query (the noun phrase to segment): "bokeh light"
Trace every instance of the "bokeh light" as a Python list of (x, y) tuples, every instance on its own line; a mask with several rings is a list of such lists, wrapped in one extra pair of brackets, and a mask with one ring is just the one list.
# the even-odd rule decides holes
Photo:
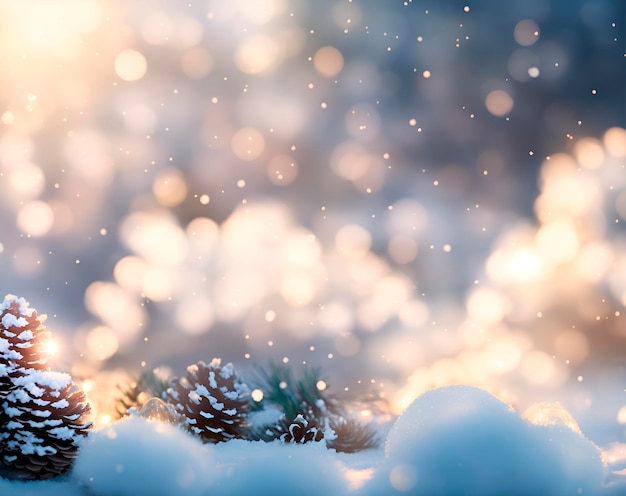
[[(610, 1), (595, 10), (585, 0), (546, 8), (536, 1), (513, 6), (500, 1), (452, 8), (443, 1), (422, 9), (417, 3), (249, 0), (146, 4), (82, 0), (0, 2), (0, 133), (0, 264), (8, 292), (23, 295), (49, 314), (64, 343), (62, 357), (89, 387), (99, 421), (110, 418), (109, 387), (146, 368), (164, 365), (180, 372), (190, 363), (218, 356), (243, 367), (286, 359), (292, 367), (321, 366), (328, 390), (371, 398), (377, 407), (397, 413), (428, 388), (459, 382), (485, 387), (523, 410), (550, 397), (588, 425), (611, 421), (598, 437), (623, 435), (622, 373), (626, 295), (626, 197), (622, 11)], [(409, 488), (419, 475), (400, 465), (391, 472), (394, 488)], [(566, 415), (548, 407), (547, 424)]]
[(125, 81), (133, 82), (139, 80), (146, 74), (147, 68), (147, 61), (143, 54), (136, 50), (130, 49), (125, 49), (116, 56), (114, 64), (116, 74)]

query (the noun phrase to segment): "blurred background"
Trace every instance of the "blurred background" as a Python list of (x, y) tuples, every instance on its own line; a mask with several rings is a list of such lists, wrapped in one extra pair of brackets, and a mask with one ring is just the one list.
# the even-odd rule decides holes
[(537, 401), (560, 401), (597, 443), (626, 440), (626, 135), (624, 2), (608, 0), (451, 1), (299, 0), (168, 1), (0, 0), (0, 266), (3, 292), (25, 297), (47, 320), (60, 349), (54, 361), (87, 387), (102, 420), (109, 414), (112, 385), (159, 365), (179, 376), (188, 364), (217, 357), (233, 362), (242, 375), (272, 359), (300, 369), (303, 364), (321, 367), (332, 391), (360, 399), (377, 397), (389, 412), (398, 413), (424, 389), (459, 382), (485, 387), (522, 410)]

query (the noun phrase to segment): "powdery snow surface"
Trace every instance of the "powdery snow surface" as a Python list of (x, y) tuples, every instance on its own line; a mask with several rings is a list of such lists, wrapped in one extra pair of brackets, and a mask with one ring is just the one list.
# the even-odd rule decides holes
[(71, 476), (80, 484), (88, 488), (88, 493), (101, 496), (133, 496), (142, 495), (165, 496), (172, 495), (189, 496), (202, 495), (214, 482), (217, 472), (211, 447), (203, 444), (171, 424), (147, 421), (140, 418), (130, 418), (111, 425), (96, 432), (84, 443)]
[(572, 426), (557, 422), (560, 416), (540, 417), (546, 426), (531, 423), (486, 391), (468, 386), (450, 386), (429, 391), (417, 398), (396, 421), (388, 434), (385, 448), (352, 454), (336, 453), (321, 443), (291, 445), (235, 440), (215, 445), (205, 445), (174, 426), (133, 417), (96, 431), (84, 443), (72, 473), (58, 480), (31, 483), (0, 481), (0, 494), (17, 496), (54, 495), (130, 496), (145, 495), (238, 495), (261, 494), (333, 495), (352, 494), (366, 496), (395, 494), (446, 495), (469, 494), (492, 495), (626, 495), (626, 483), (616, 483), (602, 459), (600, 450)]
[(395, 488), (403, 491), (412, 490), (419, 494), (437, 495), (452, 494), (535, 494), (539, 495), (594, 494), (599, 493), (606, 476), (600, 450), (595, 445), (564, 424), (535, 425), (522, 418), (505, 404), (484, 390), (466, 386), (451, 386), (430, 391), (417, 398), (397, 420), (387, 438), (388, 477), (383, 477)]

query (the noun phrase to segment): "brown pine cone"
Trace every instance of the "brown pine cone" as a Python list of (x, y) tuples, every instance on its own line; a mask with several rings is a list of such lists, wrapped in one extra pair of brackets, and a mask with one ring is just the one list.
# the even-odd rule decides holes
[(3, 403), (4, 411), (9, 419), (3, 427), (3, 437), (0, 443), (1, 462), (8, 471), (11, 478), (24, 479), (46, 479), (58, 476), (69, 469), (77, 455), (79, 438), (86, 436), (91, 425), (87, 420), (90, 410), (84, 394), (72, 381), (68, 374), (48, 371), (33, 371), (13, 380), (16, 388), (7, 395)]
[(9, 367), (8, 374), (18, 368), (24, 368), (42, 370), (46, 369), (47, 357), (44, 348), (49, 338), (49, 334), (43, 325), (46, 315), (38, 316), (35, 309), (29, 308), (29, 304), (22, 298), (18, 298), (13, 295), (6, 295), (0, 307), (0, 366)]
[(165, 399), (174, 406), (187, 428), (196, 434), (205, 442), (215, 443), (244, 437), (247, 426), (247, 416), (250, 406), (248, 399), (249, 389), (238, 377), (231, 363), (221, 366), (221, 359), (214, 359), (207, 365), (202, 361), (187, 368), (187, 376), (174, 380), (164, 395)]
[(318, 442), (324, 439), (324, 431), (315, 419), (306, 419), (302, 414), (298, 414), (291, 422), (284, 422), (281, 430), (285, 431), (278, 437), (282, 443), (292, 443), (303, 444), (309, 442)]

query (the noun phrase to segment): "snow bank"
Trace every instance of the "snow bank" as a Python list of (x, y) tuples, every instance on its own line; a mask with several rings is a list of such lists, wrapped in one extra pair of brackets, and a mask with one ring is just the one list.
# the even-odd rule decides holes
[(130, 418), (111, 425), (93, 433), (81, 448), (73, 473), (79, 484), (86, 486), (90, 494), (97, 496), (135, 496), (139, 495), (164, 496), (193, 496), (203, 494), (214, 478), (215, 466), (211, 448), (171, 424), (147, 421), (140, 418)]
[(204, 494), (243, 495), (256, 493), (313, 495), (324, 494), (347, 494), (350, 482), (344, 475), (348, 468), (334, 457), (334, 452), (327, 449), (324, 443), (309, 443), (305, 445), (284, 445), (278, 442), (269, 443), (233, 440), (215, 445), (203, 445), (197, 440), (170, 424), (146, 421), (140, 418), (132, 418), (114, 424), (93, 434), (83, 447), (72, 475), (76, 481), (87, 488), (90, 495), (103, 496), (119, 496), (144, 494), (152, 496), (167, 495), (188, 496)]
[(73, 480), (69, 480), (66, 475), (57, 479), (42, 481), (10, 481), (0, 478), (0, 495), (6, 496), (84, 496), (83, 492), (76, 484)]
[[(327, 449), (324, 443), (288, 444), (234, 440), (214, 445), (204, 445), (175, 426), (135, 417), (118, 422), (93, 433), (82, 445), (73, 473), (56, 480), (41, 482), (10, 482), (0, 479), (0, 495), (23, 496), (63, 495), (116, 496), (136, 495), (167, 496), (277, 494), (374, 496), (400, 494), (454, 495), (461, 494), (500, 495), (588, 495), (615, 496), (626, 493), (624, 477), (616, 472), (611, 474), (602, 462), (600, 450), (579, 432), (573, 418), (553, 405), (547, 410), (538, 410), (524, 418), (486, 391), (466, 386), (451, 386), (428, 391), (416, 399), (396, 421), (388, 434), (385, 449), (369, 450), (353, 454), (340, 453)], [(619, 445), (612, 457), (622, 459)], [(621, 469), (623, 464), (615, 462), (613, 469)]]
[(349, 482), (345, 475), (346, 469), (326, 447), (324, 443), (282, 444), (278, 441), (270, 443), (234, 440), (216, 445), (215, 452), (220, 474), (215, 486), (215, 494), (226, 495), (270, 494), (296, 494), (300, 496), (340, 495), (349, 493)]
[(580, 434), (564, 424), (535, 425), (520, 417), (506, 405), (484, 390), (465, 386), (451, 386), (430, 391), (417, 398), (397, 420), (388, 435), (386, 447), (387, 465), (369, 487), (370, 494), (401, 492), (435, 495), (440, 494), (514, 494), (587, 495), (600, 493), (605, 479), (605, 470), (599, 449)]

